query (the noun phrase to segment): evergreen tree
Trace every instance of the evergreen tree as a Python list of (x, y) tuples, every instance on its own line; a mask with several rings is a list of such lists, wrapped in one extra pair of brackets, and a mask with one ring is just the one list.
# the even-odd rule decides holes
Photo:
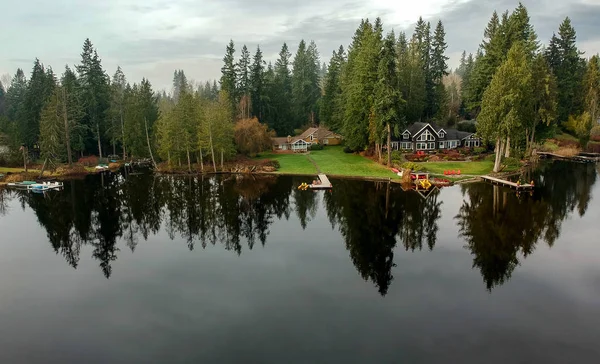
[(431, 45), (430, 68), (430, 74), (433, 87), (433, 94), (429, 99), (429, 110), (428, 112), (430, 116), (439, 115), (444, 108), (446, 97), (445, 88), (443, 84), (443, 78), (449, 74), (448, 71), (447, 60), (449, 59), (445, 54), (447, 47), (445, 39), (445, 31), (442, 23), (440, 20), (436, 27)]
[(289, 65), (291, 55), (285, 42), (279, 54), (279, 58), (276, 62), (274, 68), (274, 93), (271, 100), (275, 110), (275, 119), (272, 127), (278, 135), (285, 135), (292, 134), (294, 130), (294, 123), (291, 111), (292, 105), (292, 83)]
[(568, 16), (562, 23), (559, 28), (559, 39), (553, 38), (556, 43), (552, 42), (546, 55), (557, 79), (558, 93), (558, 119), (562, 122), (567, 120), (569, 116), (579, 114), (582, 110), (582, 99), (581, 86), (584, 70), (582, 59), (576, 45), (576, 33)]
[(239, 61), (236, 66), (236, 88), (240, 96), (240, 113), (241, 118), (249, 118), (251, 113), (250, 87), (251, 89), (250, 79), (251, 73), (250, 54), (245, 44), (241, 51), (241, 56)]
[(6, 94), (4, 86), (1, 81), (0, 84), (0, 117), (4, 117), (6, 113)]
[(422, 64), (422, 58), (417, 40), (414, 36), (408, 45), (405, 33), (401, 33), (398, 40), (399, 87), (402, 93), (402, 98), (406, 101), (403, 113), (409, 123), (413, 123), (420, 120), (425, 108), (426, 98), (426, 89), (425, 76)]
[(220, 82), (221, 90), (226, 92), (230, 97), (231, 107), (231, 111), (234, 115), (237, 108), (237, 99), (236, 95), (238, 94), (236, 86), (237, 74), (236, 76), (235, 57), (235, 46), (233, 40), (231, 40), (228, 45), (226, 49), (226, 53), (223, 59), (224, 64), (221, 70), (222, 74)]
[(600, 59), (598, 55), (591, 57), (588, 63), (586, 72), (584, 77), (583, 90), (585, 94), (584, 107), (585, 111), (589, 113), (593, 123), (596, 123), (600, 118)]
[(265, 62), (263, 59), (263, 55), (259, 45), (253, 58), (253, 62), (251, 66), (250, 79), (250, 86), (252, 109), (253, 115), (262, 121), (265, 115), (265, 74)]
[(533, 115), (525, 121), (526, 133), (526, 143), (528, 151), (535, 141), (536, 131), (551, 127), (556, 119), (557, 115), (557, 88), (555, 75), (553, 75), (547, 62), (543, 55), (537, 54), (533, 60), (531, 69), (532, 77)]
[(112, 79), (110, 91), (111, 91), (110, 108), (109, 112), (110, 116), (110, 130), (109, 135), (111, 143), (113, 147), (113, 154), (116, 154), (116, 146), (118, 142), (121, 142), (123, 159), (127, 157), (125, 140), (124, 105), (125, 100), (124, 98), (125, 88), (127, 83), (126, 78), (119, 65)]
[[(83, 47), (81, 64), (77, 66), (77, 71), (79, 75), (79, 81), (81, 101), (85, 107), (85, 114), (82, 121), (88, 128), (97, 142), (97, 149), (101, 159), (103, 155), (102, 148), (102, 140), (101, 136), (105, 130), (106, 113), (108, 109), (110, 98), (108, 81), (108, 77), (102, 68), (101, 61), (90, 40), (86, 38)], [(88, 152), (93, 150), (92, 145), (85, 145)]]
[(421, 16), (416, 24), (415, 31), (413, 38), (416, 42), (416, 45), (418, 49), (418, 53), (422, 59), (420, 61), (423, 74), (425, 78), (425, 89), (426, 95), (424, 112), (422, 116), (429, 118), (433, 116), (435, 110), (436, 88), (433, 77), (431, 61), (432, 50), (431, 31), (431, 27), (429, 22), (425, 22)]
[[(82, 155), (85, 148), (85, 144), (86, 138), (89, 132), (87, 126), (82, 123), (85, 113), (85, 106), (82, 102), (80, 93), (81, 89), (77, 76), (67, 65), (61, 79), (61, 83), (63, 95), (63, 104), (66, 110), (67, 123), (65, 127), (65, 133), (68, 133), (68, 138), (65, 136), (66, 145), (68, 156), (72, 150)], [(72, 161), (72, 157), (67, 159), (70, 164)]]
[(294, 127), (299, 127), (308, 123), (312, 125), (316, 124), (316, 111), (317, 105), (320, 95), (319, 79), (320, 63), (315, 43), (313, 42), (307, 47), (303, 39), (299, 45), (299, 47), (293, 62), (292, 85), (292, 93), (293, 107), (296, 119)]
[(391, 166), (391, 137), (394, 131), (396, 136), (405, 125), (404, 118), (401, 114), (401, 105), (403, 102), (398, 86), (396, 43), (395, 35), (392, 31), (385, 38), (380, 56), (378, 67), (373, 110), (374, 118), (371, 118), (370, 133), (370, 140), (375, 143), (376, 149), (379, 155), (380, 164), (382, 160), (381, 151), (384, 138), (387, 138), (387, 164)]
[(23, 106), (24, 118), (23, 123), (18, 123), (19, 133), (23, 143), (29, 147), (31, 147), (38, 142), (40, 125), (40, 118), (42, 109), (46, 100), (53, 92), (56, 81), (50, 68), (48, 72), (37, 58), (36, 58), (23, 100)]
[(188, 92), (190, 86), (186, 76), (183, 70), (175, 70), (173, 80), (173, 100), (177, 103), (182, 92)]
[(462, 78), (464, 78), (466, 72), (467, 62), (467, 55), (465, 50), (464, 49), (461, 55), (459, 66), (456, 70), (456, 73)]
[(341, 81), (340, 79), (343, 66), (345, 62), (345, 52), (343, 46), (340, 46), (337, 52), (335, 50), (332, 54), (325, 78), (324, 87), (320, 112), (320, 116), (321, 122), (331, 129), (337, 132), (341, 130), (343, 119), (342, 120), (343, 110), (341, 109), (342, 95)]
[(478, 117), (477, 132), (485, 141), (496, 141), (496, 159), (493, 172), (499, 172), (500, 164), (505, 151), (509, 147), (510, 139), (516, 140), (520, 137), (519, 132), (524, 132), (523, 126), (531, 116), (531, 112), (533, 108), (532, 77), (528, 62), (527, 50), (519, 41), (510, 50), (506, 61), (499, 67), (483, 97), (481, 112)]
[(66, 152), (64, 136), (63, 105), (64, 100), (61, 100), (63, 93), (61, 87), (55, 87), (53, 93), (45, 103), (40, 116), (40, 138), (39, 142), (41, 157), (46, 161), (51, 161), (55, 166), (63, 160)]
[(344, 122), (342, 127), (346, 145), (353, 150), (362, 150), (368, 146), (369, 136), (369, 121), (372, 117), (374, 88), (377, 82), (377, 73), (382, 41), (382, 30), (381, 21), (379, 17), (373, 26), (368, 20), (362, 21), (354, 36), (348, 55), (348, 64), (344, 67), (343, 82), (343, 94)]

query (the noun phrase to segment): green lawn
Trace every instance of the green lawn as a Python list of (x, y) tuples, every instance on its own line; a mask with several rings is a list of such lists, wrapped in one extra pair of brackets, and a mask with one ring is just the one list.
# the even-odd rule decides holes
[(280, 162), (280, 167), (277, 171), (278, 173), (291, 174), (300, 174), (315, 175), (317, 172), (314, 166), (308, 159), (306, 155), (300, 154), (284, 154), (270, 153), (271, 152), (261, 154), (260, 159), (267, 159), (276, 160)]
[(317, 164), (323, 173), (332, 175), (370, 177), (393, 178), (398, 178), (390, 169), (371, 160), (356, 154), (344, 153), (342, 147), (332, 146), (320, 151), (311, 151), (310, 156)]
[[(18, 173), (26, 171), (23, 169), (25, 168), (18, 168), (4, 167), (0, 167), (0, 173), (6, 174), (7, 173)], [(28, 169), (29, 172), (35, 172), (39, 173), (40, 171), (41, 170), (32, 169)]]
[(279, 161), (280, 167), (277, 172), (291, 174), (305, 174), (314, 175), (318, 172), (310, 161), (309, 157), (316, 162), (322, 172), (331, 175), (362, 177), (370, 177), (399, 178), (388, 168), (378, 164), (367, 158), (354, 154), (344, 153), (342, 146), (331, 146), (319, 151), (311, 151), (309, 155), (303, 154), (288, 154), (266, 153), (262, 154), (259, 158), (266, 159), (271, 159)]
[(454, 162), (429, 162), (419, 163), (419, 165), (423, 166), (428, 172), (436, 174), (443, 174), (444, 171), (453, 170), (457, 171), (460, 170), (462, 175), (484, 175), (490, 173), (493, 169), (494, 165), (494, 161), (481, 161), (465, 162), (458, 161)]

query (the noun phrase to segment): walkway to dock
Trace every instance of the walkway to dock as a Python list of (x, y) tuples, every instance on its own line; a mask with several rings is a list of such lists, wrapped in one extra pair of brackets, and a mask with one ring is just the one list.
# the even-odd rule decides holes
[(524, 190), (524, 189), (528, 190), (534, 188), (534, 185), (530, 184), (517, 184), (517, 183), (501, 179), (489, 176), (482, 176), (481, 178), (494, 184), (502, 185), (519, 190)]

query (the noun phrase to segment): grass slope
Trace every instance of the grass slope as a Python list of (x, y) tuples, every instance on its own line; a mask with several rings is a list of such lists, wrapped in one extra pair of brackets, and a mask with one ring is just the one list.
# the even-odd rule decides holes
[(317, 172), (314, 166), (308, 159), (306, 155), (300, 154), (280, 154), (268, 152), (261, 154), (260, 159), (267, 159), (276, 160), (280, 163), (280, 167), (277, 171), (278, 173), (289, 174), (300, 174), (315, 175)]
[(323, 173), (332, 175), (349, 176), (370, 177), (393, 178), (398, 178), (390, 169), (362, 156), (355, 154), (344, 153), (342, 147), (335, 147), (331, 146), (319, 151), (311, 151), (310, 156), (317, 164)]

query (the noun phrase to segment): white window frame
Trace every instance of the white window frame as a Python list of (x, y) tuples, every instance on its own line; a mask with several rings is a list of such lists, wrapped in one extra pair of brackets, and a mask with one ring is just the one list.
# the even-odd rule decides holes
[(445, 149), (445, 143), (446, 142), (443, 141), (439, 142), (439, 149)]
[(435, 141), (435, 137), (428, 131), (430, 130), (425, 130), (417, 139), (417, 141)]
[(428, 145), (428, 150), (433, 150), (437, 149), (435, 147), (436, 143), (434, 142), (429, 142)]
[(326, 138), (323, 140), (323, 144), (326, 145), (330, 144), (329, 143), (329, 139), (327, 138)]
[(410, 142), (404, 142), (401, 144), (401, 148), (404, 150), (412, 150), (413, 148), (412, 143)]
[(441, 138), (445, 138), (445, 133), (446, 132), (442, 131), (439, 133), (439, 137)]
[(404, 140), (409, 140), (410, 138), (410, 132), (406, 131), (402, 134), (403, 141)]

